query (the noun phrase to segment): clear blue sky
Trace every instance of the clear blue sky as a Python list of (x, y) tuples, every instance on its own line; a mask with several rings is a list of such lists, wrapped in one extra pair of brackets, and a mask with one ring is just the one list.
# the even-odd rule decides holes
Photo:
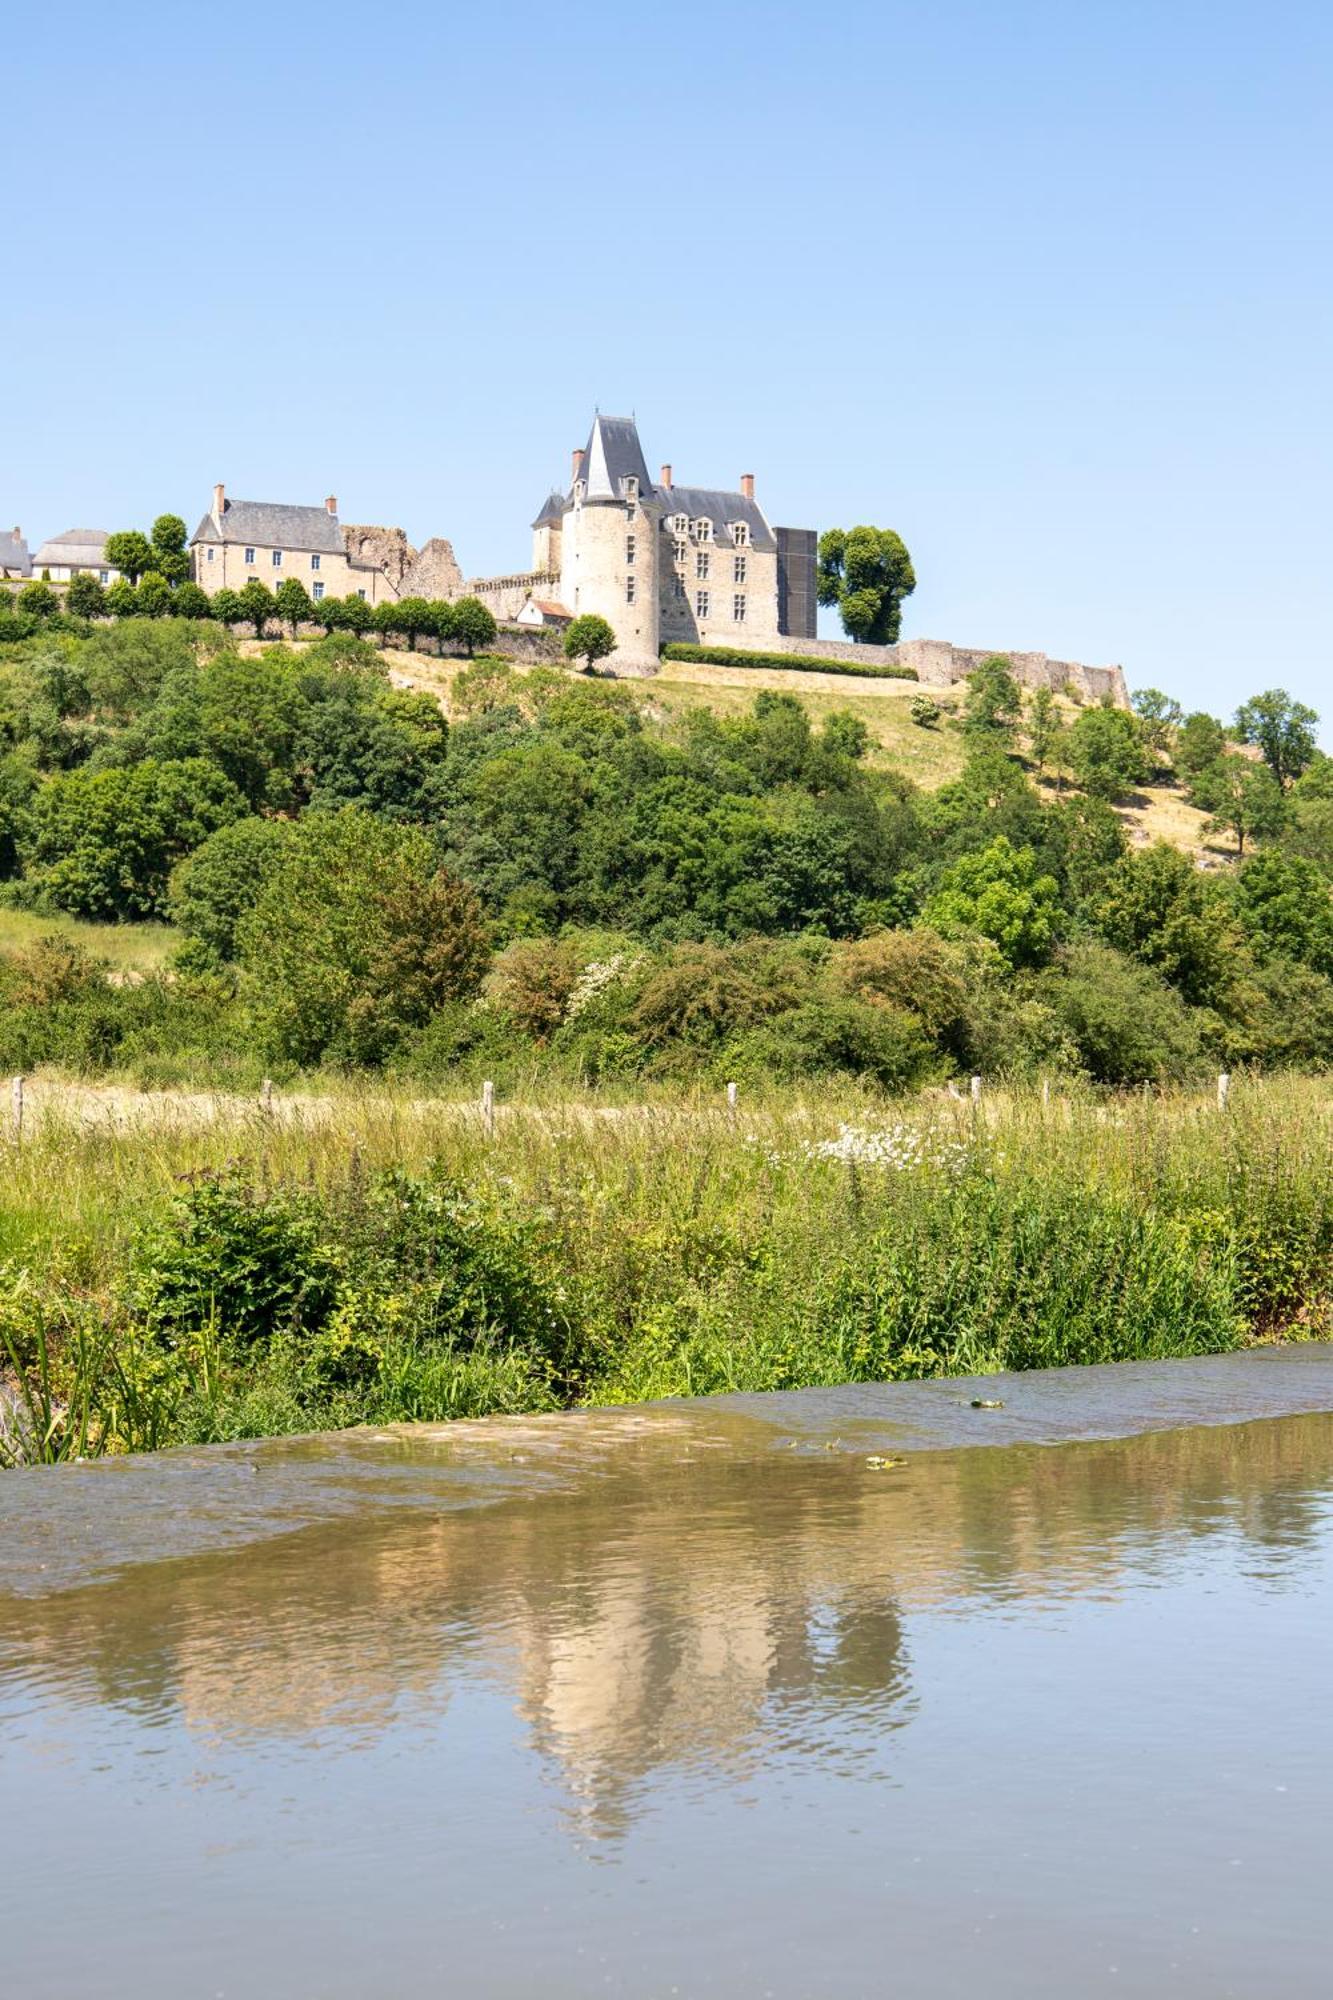
[(68, 526), (144, 524), (165, 509), (197, 521), (218, 478), (238, 497), (316, 501), (335, 491), (344, 518), (450, 537), (468, 574), (527, 566), (530, 519), (600, 407), (637, 412), (647, 455), (693, 483), (730, 485), (751, 469), (770, 519), (822, 528), (868, 520), (902, 532), (920, 575), (905, 632), (1106, 662), (1217, 711), (1274, 682), (1329, 710), (1333, 267), (1329, 245), (1333, 12), (1325, 0), (852, 1), (830, 12), (787, 4), (406, 4), (183, 8), (68, 0), (55, 32), (38, 12), (7, 42), (0, 144), (10, 226), (0, 336), (5, 361), (0, 516), (39, 538)]

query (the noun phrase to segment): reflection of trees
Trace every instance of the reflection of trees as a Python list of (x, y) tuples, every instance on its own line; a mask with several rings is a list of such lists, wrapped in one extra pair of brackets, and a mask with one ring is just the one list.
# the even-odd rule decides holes
[[(54, 1695), (182, 1716), (195, 1728), (253, 1741), (286, 1736), (332, 1749), (364, 1742), (404, 1715), (429, 1722), (444, 1710), (451, 1685), (483, 1678), (511, 1690), (539, 1748), (557, 1762), (588, 1824), (611, 1831), (629, 1817), (654, 1774), (668, 1768), (743, 1775), (777, 1757), (878, 1755), (886, 1731), (911, 1715), (900, 1612), (1082, 1590), (1117, 1591), (1129, 1573), (1171, 1573), (1187, 1543), (1238, 1536), (1275, 1581), (1310, 1548), (1333, 1476), (1333, 1416), (1310, 1416), (1102, 1443), (922, 1454), (889, 1473), (868, 1468), (860, 1455), (774, 1449), (768, 1426), (703, 1410), (668, 1425), (629, 1427), (622, 1449), (581, 1458), (577, 1426), (542, 1434), (568, 1443), (567, 1479), (553, 1490), (522, 1490), (492, 1505), (440, 1512), (434, 1502), (460, 1449), (425, 1446), (394, 1461), (395, 1509), (355, 1515), (236, 1549), (137, 1566), (118, 1581), (0, 1605), (0, 1663), (9, 1661)], [(464, 1456), (508, 1458), (513, 1432), (472, 1433)]]

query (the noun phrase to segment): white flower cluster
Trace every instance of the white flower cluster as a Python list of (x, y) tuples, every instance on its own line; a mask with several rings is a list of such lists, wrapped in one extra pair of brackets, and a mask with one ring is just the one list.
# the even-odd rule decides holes
[(610, 985), (633, 972), (640, 963), (640, 956), (618, 952), (605, 962), (593, 961), (586, 966), (572, 990), (565, 1011), (565, 1019), (573, 1019), (589, 1005)]
[(900, 1123), (878, 1131), (843, 1123), (836, 1138), (807, 1144), (802, 1150), (806, 1158), (907, 1171), (923, 1167), (935, 1167), (955, 1171), (966, 1165), (969, 1155), (967, 1144)]

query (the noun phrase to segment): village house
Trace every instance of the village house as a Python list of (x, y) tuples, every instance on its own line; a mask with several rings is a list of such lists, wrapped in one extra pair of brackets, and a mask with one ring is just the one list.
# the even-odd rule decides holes
[(275, 590), (287, 576), (300, 580), (316, 603), (327, 597), (358, 596), (372, 606), (399, 595), (382, 568), (348, 554), (338, 518), (336, 497), (330, 496), (321, 507), (227, 499), (223, 484), (217, 484), (211, 509), (202, 519), (190, 543), (193, 579), (211, 596), (224, 587), (238, 591), (254, 577)]
[(32, 559), (33, 574), (53, 583), (68, 583), (75, 575), (88, 574), (104, 585), (120, 581), (120, 572), (106, 563), (105, 554), (108, 530), (72, 528), (42, 543)]
[(0, 531), (0, 579), (26, 581), (32, 577), (32, 563), (28, 546), (20, 528), (16, 525), (12, 531)]

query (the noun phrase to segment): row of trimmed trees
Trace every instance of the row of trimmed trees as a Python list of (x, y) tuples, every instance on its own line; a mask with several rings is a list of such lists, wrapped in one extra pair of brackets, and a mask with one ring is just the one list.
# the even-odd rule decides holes
[(79, 619), (168, 616), (217, 620), (230, 628), (250, 624), (260, 638), (273, 622), (289, 627), (294, 637), (300, 625), (317, 625), (326, 633), (345, 631), (360, 636), (375, 634), (383, 642), (396, 637), (412, 648), (423, 635), (444, 643), (462, 644), (469, 654), (494, 642), (498, 625), (488, 608), (474, 596), (452, 602), (410, 597), (372, 607), (356, 594), (314, 601), (300, 579), (286, 577), (273, 592), (259, 578), (252, 578), (238, 591), (225, 588), (210, 596), (189, 578), (174, 585), (155, 570), (147, 570), (134, 583), (124, 579), (106, 587), (88, 572), (73, 577), (62, 595), (44, 580), (25, 584), (16, 594), (1, 593), (22, 616), (45, 620), (63, 611)]

